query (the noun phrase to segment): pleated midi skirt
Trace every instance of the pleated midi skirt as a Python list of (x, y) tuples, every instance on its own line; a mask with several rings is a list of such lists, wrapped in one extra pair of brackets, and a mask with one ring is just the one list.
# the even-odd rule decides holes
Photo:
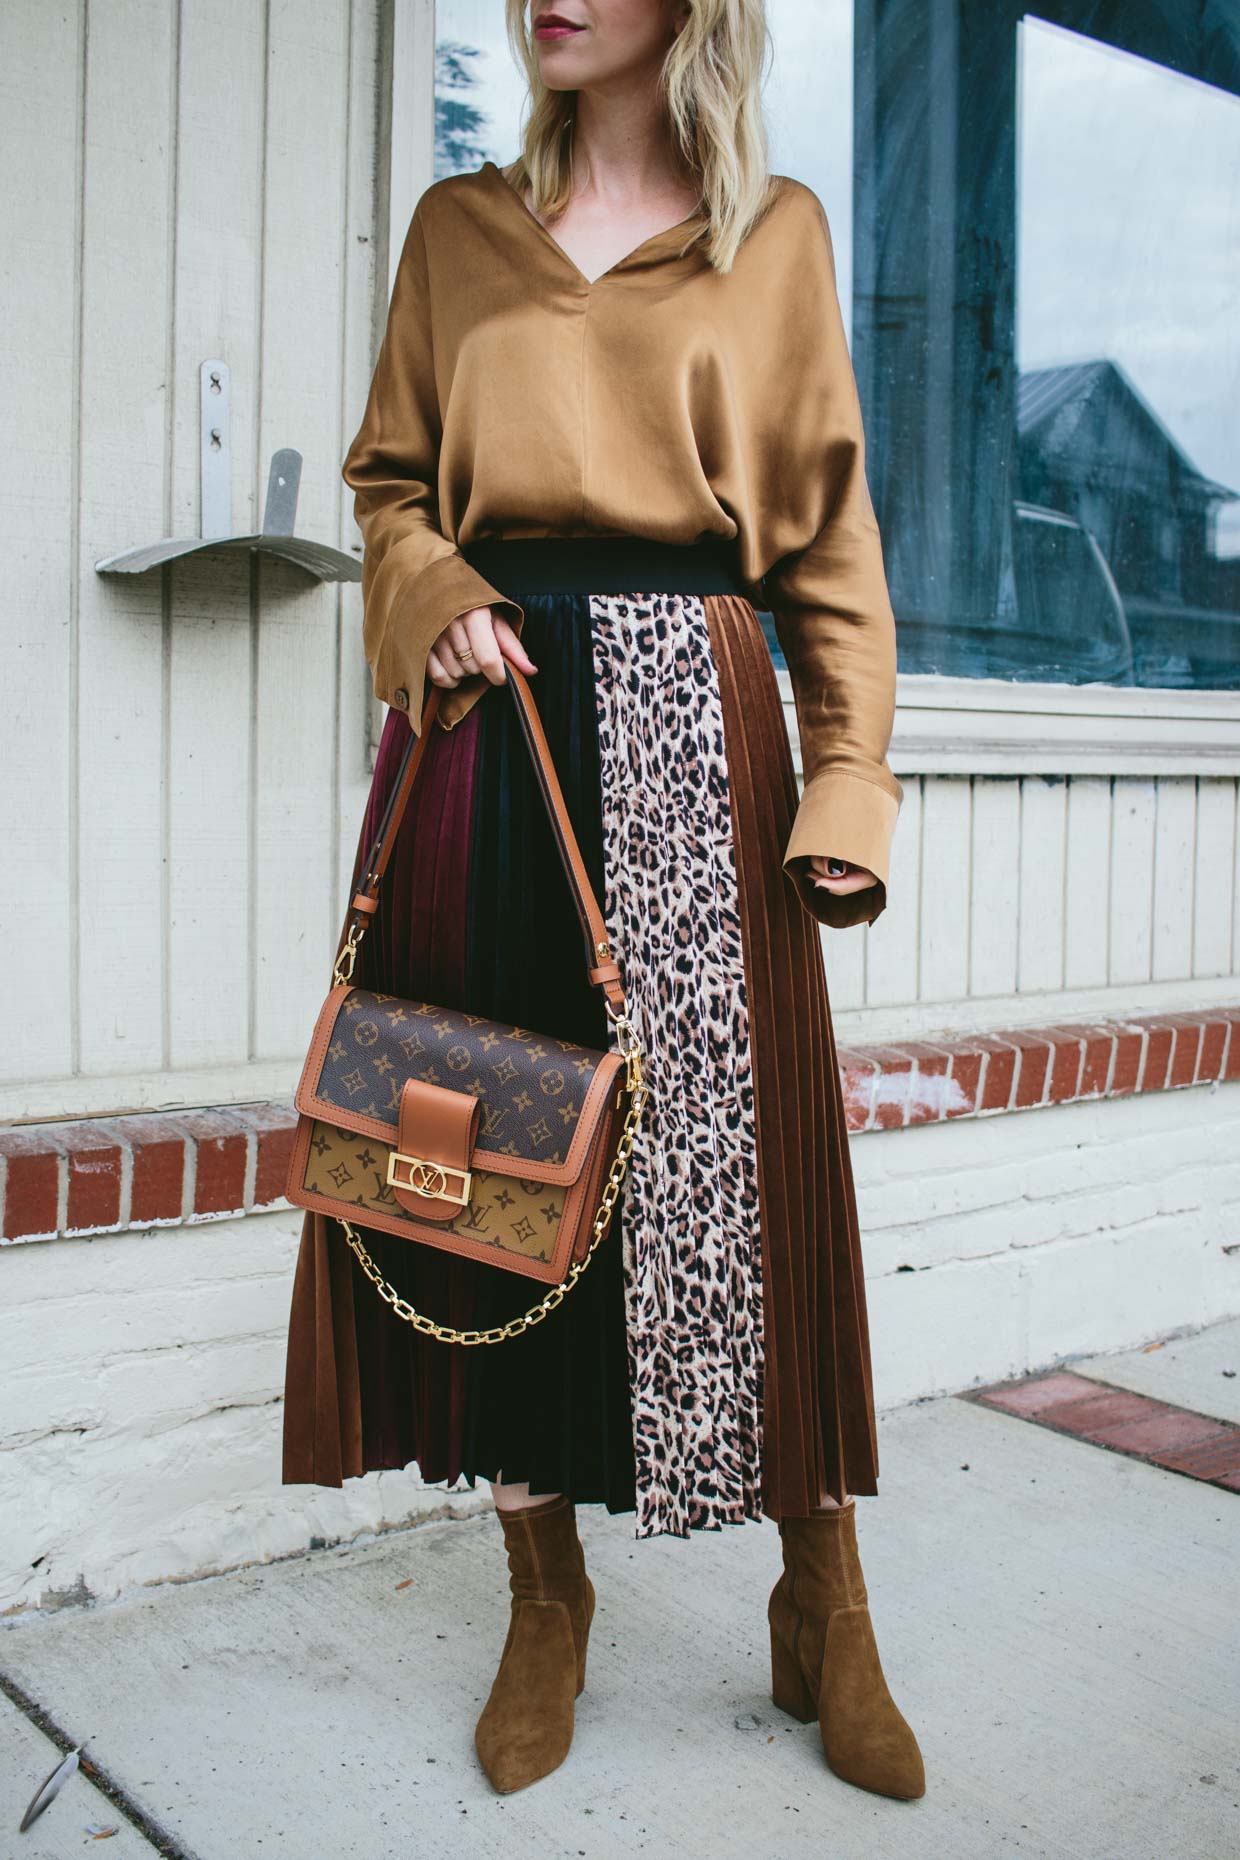
[[(799, 795), (769, 646), (726, 546), (611, 538), (486, 539), (464, 551), (491, 583), (522, 604), (532, 687), (582, 852), (620, 966), (652, 1089), (608, 1235), (560, 1306), (527, 1332), (498, 1344), (463, 1346), (420, 1334), (380, 1299), (332, 1218), (306, 1213), (292, 1291), (285, 1389), (283, 1482), (333, 1486), (378, 1469), (414, 1468), (429, 1485), (499, 1479), (635, 1515), (636, 1537), (808, 1513), (823, 1497), (876, 1491), (877, 1457), (861, 1247), (820, 934), (780, 865)], [(456, 725), (432, 732), (353, 978), (366, 987), (482, 1014), (601, 1049), (613, 1043), (601, 991), (587, 981), (580, 928), (510, 690), (491, 686)], [(487, 1328), (520, 1314), (542, 1294), (528, 1278), (460, 1258), (358, 1225), (382, 1274), (418, 1311), (455, 1328)], [(411, 725), (403, 712), (388, 711), (354, 868), (356, 882), (389, 797)]]

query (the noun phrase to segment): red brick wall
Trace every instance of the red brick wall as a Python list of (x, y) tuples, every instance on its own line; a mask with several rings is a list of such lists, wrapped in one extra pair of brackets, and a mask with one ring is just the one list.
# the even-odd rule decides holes
[[(7, 1242), (219, 1219), (280, 1205), (296, 1115), (287, 1104), (263, 1103), (10, 1127), (0, 1131), (0, 1236)], [(849, 1130), (859, 1132), (1240, 1079), (1240, 1007), (1188, 1013), (1062, 1024), (882, 1045), (842, 1047), (839, 1053)]]

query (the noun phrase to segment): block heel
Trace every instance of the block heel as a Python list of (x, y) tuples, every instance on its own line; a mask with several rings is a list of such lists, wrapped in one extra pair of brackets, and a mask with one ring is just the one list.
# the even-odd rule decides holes
[(772, 1702), (780, 1709), (803, 1723), (814, 1721), (818, 1716), (817, 1701), (812, 1696), (799, 1662), (772, 1626), (771, 1633)]
[(576, 1689), (575, 1696), (579, 1697), (584, 1690), (586, 1678), (586, 1669), (589, 1632), (596, 1606), (596, 1592), (592, 1582), (588, 1575), (584, 1578), (585, 1600), (584, 1631), (580, 1638)]

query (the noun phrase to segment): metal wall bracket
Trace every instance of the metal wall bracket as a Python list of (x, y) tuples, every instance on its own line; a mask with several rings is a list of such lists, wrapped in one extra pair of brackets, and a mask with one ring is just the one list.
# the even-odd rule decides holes
[(294, 535), (302, 461), (300, 453), (289, 447), (276, 451), (271, 461), (262, 527), (258, 534), (230, 535), (231, 468), (229, 370), (224, 360), (206, 360), (200, 368), (200, 533), (195, 537), (170, 538), (130, 549), (94, 564), (99, 574), (140, 574), (176, 559), (209, 551), (259, 551), (293, 563), (320, 581), (361, 581), (361, 562), (344, 551)]

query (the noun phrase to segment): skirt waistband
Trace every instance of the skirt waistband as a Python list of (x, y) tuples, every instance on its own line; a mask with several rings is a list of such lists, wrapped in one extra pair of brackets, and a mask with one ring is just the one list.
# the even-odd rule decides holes
[(602, 534), (597, 536), (519, 537), (485, 537), (461, 547), (465, 559), (501, 592), (515, 599), (522, 594), (553, 593), (615, 594), (653, 592), (746, 594), (746, 585), (740, 572), (736, 539), (708, 536), (685, 545), (634, 535)]

